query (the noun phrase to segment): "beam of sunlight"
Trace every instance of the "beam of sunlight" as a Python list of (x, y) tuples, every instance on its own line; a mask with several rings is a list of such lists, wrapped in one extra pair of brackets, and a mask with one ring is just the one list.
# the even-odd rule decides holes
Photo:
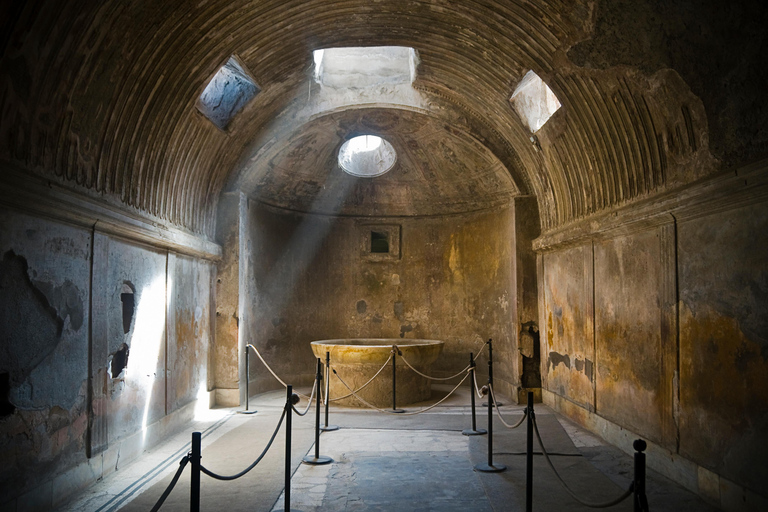
[(158, 363), (163, 346), (166, 318), (166, 293), (170, 294), (171, 285), (170, 280), (166, 291), (166, 275), (162, 274), (157, 276), (150, 285), (141, 290), (136, 315), (134, 332), (131, 338), (130, 353), (130, 363), (126, 375), (126, 384), (130, 384), (137, 389), (139, 398), (144, 393), (145, 397), (141, 424), (142, 434), (146, 437), (150, 408), (155, 385), (157, 378)]
[[(291, 236), (276, 261), (280, 265), (288, 265), (292, 272), (282, 272), (275, 269), (268, 274), (263, 282), (257, 282), (255, 287), (269, 294), (269, 311), (274, 312), (282, 311), (290, 302), (300, 278), (305, 275), (333, 226), (335, 214), (339, 213), (355, 186), (361, 178), (351, 178), (339, 181), (335, 188), (321, 188), (314, 199), (311, 207)], [(323, 212), (322, 216), (314, 216), (311, 212)], [(262, 310), (261, 314), (272, 314)], [(251, 378), (255, 377), (255, 372), (251, 372)]]

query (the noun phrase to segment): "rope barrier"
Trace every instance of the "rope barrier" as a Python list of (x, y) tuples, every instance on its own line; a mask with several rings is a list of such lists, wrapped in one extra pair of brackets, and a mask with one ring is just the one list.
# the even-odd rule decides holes
[(323, 405), (327, 407), (328, 403), (329, 394), (330, 388), (329, 389), (330, 382), (328, 372), (329, 374), (328, 368), (324, 368), (324, 386), (321, 386), (320, 391), (320, 397)]
[(177, 471), (172, 480), (168, 486), (155, 504), (151, 510), (151, 512), (157, 512), (161, 507), (174, 488), (187, 464), (190, 460), (190, 454), (186, 454), (179, 462), (180, 466)]
[(452, 376), (443, 378), (432, 377), (422, 373), (412, 366), (401, 353), (400, 357), (407, 366), (413, 371), (419, 375), (427, 379), (437, 381), (444, 381), (451, 380), (459, 376), (463, 373), (467, 371), (470, 367), (469, 365), (456, 374)]
[(444, 398), (432, 405), (418, 411), (407, 412), (403, 413), (396, 413), (390, 410), (382, 409), (371, 404), (360, 396), (346, 384), (342, 378), (338, 374), (334, 368), (333, 372), (344, 386), (351, 392), (350, 394), (354, 396), (369, 408), (382, 412), (390, 414), (397, 414), (400, 416), (414, 415), (423, 413), (437, 406), (449, 398), (464, 382), (469, 377), (469, 372)]
[(281, 426), (286, 415), (286, 409), (285, 407), (275, 430), (265, 448), (255, 461), (247, 468), (239, 473), (229, 476), (223, 476), (215, 473), (200, 465), (200, 470), (208, 476), (218, 480), (234, 480), (243, 476), (255, 467), (264, 457), (270, 448)]
[(523, 412), (523, 414), (519, 421), (515, 425), (511, 425), (506, 422), (501, 415), (500, 410), (499, 412), (499, 407), (496, 401), (492, 386), (489, 386), (490, 394), (492, 400), (498, 417), (505, 427), (510, 429), (514, 429), (520, 426), (523, 422), (528, 414), (528, 410), (526, 408)]
[(483, 398), (485, 395), (482, 390), (477, 384), (477, 372), (472, 372), (472, 378), (475, 382), (475, 393), (477, 393), (477, 398)]
[[(267, 369), (277, 381), (281, 383), (285, 387), (287, 388), (287, 384), (274, 372), (256, 348), (256, 347), (251, 344), (247, 344), (246, 347), (250, 347), (255, 353)], [(297, 392), (295, 393), (304, 398), (309, 398), (308, 396)]]
[[(360, 392), (370, 384), (387, 366), (393, 357), (391, 352), (389, 357), (379, 370), (362, 386), (355, 391)], [(326, 398), (326, 400), (333, 402), (337, 401), (353, 396), (354, 392), (351, 392), (346, 395), (336, 398), (332, 399)], [(333, 373), (337, 375), (335, 369), (332, 368)]]
[(305, 416), (309, 410), (314, 399), (317, 386), (317, 381), (315, 381), (310, 395), (308, 401), (307, 406), (303, 413), (298, 411), (293, 404), (291, 406), (294, 412), (299, 416)]
[[(422, 373), (415, 368), (400, 354), (401, 358), (410, 369), (419, 375), (430, 380), (441, 381), (447, 381), (456, 378), (469, 369), (469, 365), (453, 376), (442, 378), (432, 377)], [(246, 348), (252, 349), (259, 359), (274, 378), (282, 385), (287, 388), (287, 384), (274, 372), (255, 346), (247, 343)], [(362, 386), (355, 391), (359, 392), (366, 387), (382, 372), (392, 359), (395, 350), (394, 347), (388, 359), (376, 373)], [(354, 395), (353, 391), (343, 396), (331, 399), (328, 393), (324, 393), (321, 389), (321, 394), (324, 406), (331, 402), (340, 401)], [(300, 397), (312, 400), (311, 396), (296, 392)], [(485, 342), (477, 354), (479, 356), (485, 348), (488, 342)], [(301, 416), (305, 414), (300, 414), (294, 407), (294, 411)], [(476, 376), (475, 378), (475, 387), (477, 390)], [(483, 397), (478, 390), (478, 396)]]
[(555, 468), (542, 442), (535, 417), (533, 415), (533, 424), (535, 433), (545, 459), (547, 463), (552, 470), (559, 481), (569, 494), (574, 499), (581, 504), (591, 508), (607, 508), (615, 505), (621, 502), (634, 493), (634, 483), (632, 483), (627, 491), (617, 498), (608, 502), (602, 503), (597, 503), (585, 501), (576, 496), (575, 494), (565, 482)]

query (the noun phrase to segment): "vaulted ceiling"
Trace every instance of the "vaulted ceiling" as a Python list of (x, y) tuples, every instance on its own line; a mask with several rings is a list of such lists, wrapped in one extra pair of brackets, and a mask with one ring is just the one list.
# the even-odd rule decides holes
[[(762, 1), (714, 3), (607, 0), (453, 1), (284, 0), (270, 1), (214, 0), (189, 2), (42, 0), (5, 3), (1, 8), (0, 159), (11, 168), (68, 186), (212, 239), (220, 192), (239, 188), (262, 202), (290, 209), (354, 215), (421, 215), (468, 211), (504, 202), (516, 194), (537, 196), (542, 230), (554, 229), (581, 218), (666, 191), (767, 154), (766, 39), (767, 13)], [(414, 101), (368, 98), (363, 102), (307, 107), (313, 93), (312, 51), (320, 48), (387, 45), (414, 47), (420, 58)], [(200, 113), (195, 103), (215, 72), (235, 54), (262, 90), (222, 131)], [(388, 137), (399, 153), (397, 168), (383, 177), (364, 181), (339, 174), (334, 155), (345, 138), (368, 129)], [(510, 94), (528, 70), (534, 70), (553, 89), (563, 106), (533, 139), (509, 103)]]

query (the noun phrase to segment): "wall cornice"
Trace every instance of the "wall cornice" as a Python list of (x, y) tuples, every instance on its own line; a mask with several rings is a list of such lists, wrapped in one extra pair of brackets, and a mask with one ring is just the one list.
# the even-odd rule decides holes
[(110, 204), (104, 201), (67, 188), (51, 180), (41, 178), (24, 171), (6, 162), (0, 162), (0, 204), (12, 209), (76, 226), (95, 230), (102, 233), (170, 250), (178, 253), (210, 260), (217, 260), (221, 258), (222, 250), (221, 246), (205, 238), (169, 225), (161, 220)]
[(768, 158), (747, 166), (679, 188), (606, 212), (597, 214), (565, 225), (545, 233), (533, 242), (533, 249), (538, 252), (548, 252), (634, 233), (674, 222), (682, 222), (762, 202), (768, 201)]

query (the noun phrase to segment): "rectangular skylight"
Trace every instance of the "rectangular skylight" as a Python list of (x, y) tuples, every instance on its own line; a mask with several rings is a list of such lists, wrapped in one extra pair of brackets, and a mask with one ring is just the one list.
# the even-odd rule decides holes
[(315, 80), (325, 86), (337, 88), (360, 88), (381, 85), (411, 84), (415, 78), (418, 59), (416, 51), (411, 47), (388, 46), (379, 47), (349, 47), (320, 49), (313, 52), (315, 67)]

